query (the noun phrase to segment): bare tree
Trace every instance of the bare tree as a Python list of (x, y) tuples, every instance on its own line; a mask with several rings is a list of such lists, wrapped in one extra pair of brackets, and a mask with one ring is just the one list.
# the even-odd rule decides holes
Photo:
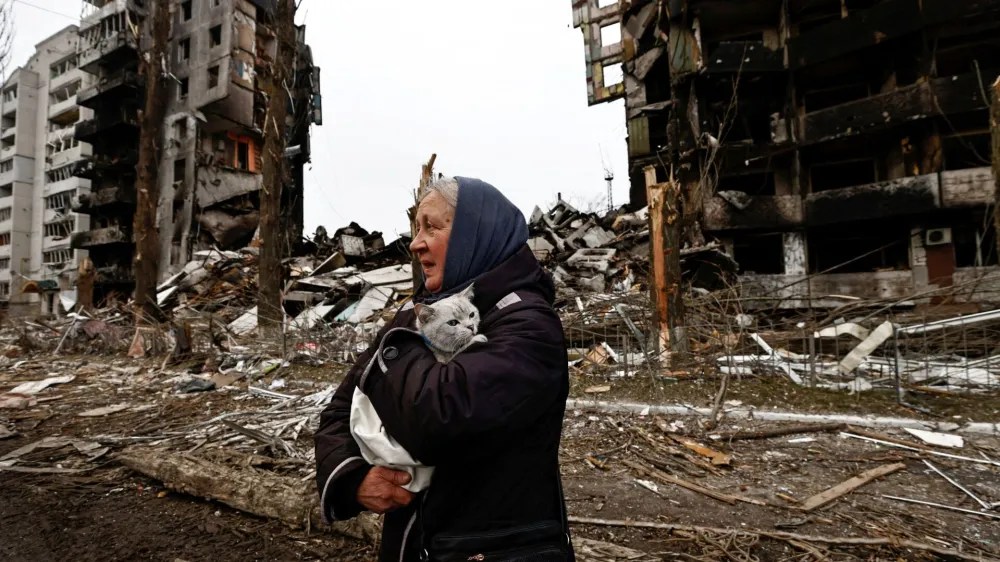
[(7, 79), (7, 68), (10, 61), (12, 52), (15, 26), (14, 28), (13, 0), (0, 0), (0, 84)]
[(283, 322), (283, 311), (281, 299), (281, 261), (284, 236), (281, 231), (279, 218), (283, 185), (287, 178), (286, 160), (284, 156), (286, 144), (286, 121), (288, 113), (289, 93), (294, 87), (294, 62), (296, 34), (294, 25), (295, 5), (293, 0), (279, 0), (273, 17), (277, 39), (277, 56), (269, 65), (264, 77), (269, 98), (264, 127), (263, 164), (263, 184), (260, 200), (260, 241), (258, 312), (258, 325), (263, 331), (273, 330)]
[(171, 25), (170, 0), (156, 0), (152, 9), (152, 45), (150, 50), (142, 54), (141, 69), (146, 79), (146, 93), (145, 106), (140, 123), (139, 161), (137, 167), (137, 205), (133, 224), (136, 248), (134, 259), (136, 325), (147, 323), (158, 315), (155, 290), (157, 285), (159, 254), (157, 225), (158, 185), (158, 171), (162, 147), (161, 142), (166, 111), (166, 97), (167, 77), (164, 67)]

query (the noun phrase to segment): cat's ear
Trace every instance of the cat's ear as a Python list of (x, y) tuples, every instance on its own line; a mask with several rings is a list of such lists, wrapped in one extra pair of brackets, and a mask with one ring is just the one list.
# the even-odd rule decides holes
[(471, 301), (474, 297), (474, 284), (470, 284), (466, 289), (462, 291), (459, 295), (460, 296)]
[(415, 304), (414, 309), (416, 314), (421, 323), (426, 323), (433, 317), (435, 313), (434, 309), (426, 305), (420, 304)]

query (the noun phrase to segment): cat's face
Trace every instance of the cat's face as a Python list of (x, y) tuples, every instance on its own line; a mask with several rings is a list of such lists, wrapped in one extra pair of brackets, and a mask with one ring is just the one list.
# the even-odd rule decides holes
[(415, 310), (417, 314), (417, 327), (421, 332), (434, 346), (443, 351), (454, 352), (469, 344), (478, 332), (479, 319), (479, 312), (471, 300), (473, 296), (473, 287), (471, 286), (463, 292), (429, 305), (416, 305)]

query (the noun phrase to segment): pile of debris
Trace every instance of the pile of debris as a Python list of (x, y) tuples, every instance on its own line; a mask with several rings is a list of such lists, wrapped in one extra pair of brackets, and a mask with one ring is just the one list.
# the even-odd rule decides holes
[[(579, 211), (560, 198), (546, 213), (536, 206), (529, 220), (530, 239), (529, 245), (538, 259), (551, 271), (562, 296), (571, 297), (588, 293), (623, 293), (638, 289), (645, 281), (650, 249), (647, 208), (631, 213), (614, 211), (603, 216)], [(693, 287), (703, 290), (715, 290), (724, 286), (736, 276), (737, 264), (717, 243), (681, 250), (682, 267), (685, 279)]]

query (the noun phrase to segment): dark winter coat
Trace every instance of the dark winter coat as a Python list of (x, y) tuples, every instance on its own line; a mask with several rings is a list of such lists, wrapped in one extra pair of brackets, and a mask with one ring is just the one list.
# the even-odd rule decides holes
[[(508, 260), (475, 280), (475, 303), (481, 314), (480, 332), (488, 336), (488, 343), (469, 348), (447, 364), (440, 364), (418, 336), (397, 330), (389, 335), (361, 389), (370, 399), (390, 435), (424, 465), (437, 467), (426, 497), (417, 496), (408, 508), (386, 514), (379, 560), (418, 560), (420, 528), (429, 535), (487, 530), (558, 518), (560, 513), (557, 486), (559, 442), (568, 389), (567, 357), (562, 324), (552, 307), (555, 286), (526, 246)], [(325, 517), (333, 521), (353, 518), (363, 509), (356, 501), (357, 488), (372, 467), (364, 461), (348, 427), (352, 394), (379, 343), (391, 327), (414, 326), (413, 307), (405, 306), (380, 333), (374, 346), (361, 356), (323, 412), (316, 438), (317, 479)], [(416, 521), (417, 506), (423, 501), (423, 521)]]

